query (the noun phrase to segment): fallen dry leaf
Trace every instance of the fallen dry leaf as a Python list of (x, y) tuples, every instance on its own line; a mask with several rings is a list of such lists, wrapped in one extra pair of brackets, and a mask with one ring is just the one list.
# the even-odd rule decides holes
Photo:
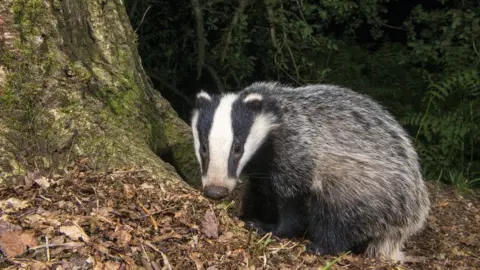
[(448, 206), (449, 202), (447, 201), (443, 202), (441, 202), (438, 204), (441, 208), (442, 207)]
[(51, 185), (53, 181), (52, 180), (42, 176), (42, 177), (35, 179), (34, 178), (34, 182), (38, 184), (41, 188), (46, 189), (48, 189)]
[(460, 242), (466, 245), (475, 246), (478, 242), (475, 235), (473, 234), (466, 237), (465, 237), (459, 240), (459, 242)]
[(219, 223), (213, 210), (209, 209), (208, 209), (205, 214), (202, 223), (202, 231), (204, 235), (210, 238), (218, 238), (218, 229)]
[(233, 233), (231, 232), (226, 232), (226, 233), (221, 235), (218, 239), (218, 242), (227, 242), (233, 237)]
[(42, 228), (46, 226), (58, 226), (62, 224), (57, 220), (53, 218), (48, 218), (38, 214), (31, 214), (33, 215), (29, 215), (24, 218), (24, 221), (31, 226), (37, 228)]
[(25, 208), (29, 207), (29, 202), (25, 200), (20, 200), (16, 198), (12, 197), (13, 198), (8, 198), (10, 199), (0, 201), (0, 210), (1, 208), (4, 213), (11, 213), (16, 212)]
[(29, 189), (33, 184), (35, 180), (41, 177), (41, 173), (37, 170), (33, 172), (27, 171), (27, 173), (24, 178), (25, 186), (26, 189)]
[(37, 246), (37, 242), (35, 238), (33, 233), (27, 232), (23, 232), (20, 230), (15, 230), (2, 234), (0, 238), (0, 249), (6, 257), (15, 257), (22, 254), (26, 251), (27, 247), (33, 247)]
[(130, 233), (133, 229), (128, 226), (122, 225), (117, 225), (115, 229), (115, 232), (111, 236), (117, 238), (117, 243), (122, 247), (128, 247), (129, 244), (132, 238), (131, 234)]
[(195, 264), (197, 270), (203, 270), (204, 268), (203, 263), (199, 258), (198, 259), (199, 255), (198, 253), (189, 253), (188, 256)]
[[(278, 239), (267, 246), (259, 245), (261, 236), (242, 228), (244, 223), (236, 217), (231, 218), (240, 204), (235, 204), (228, 208), (222, 203), (215, 203), (202, 197), (200, 192), (181, 187), (176, 183), (159, 183), (158, 179), (148, 177), (140, 173), (116, 173), (91, 171), (77, 162), (73, 163), (68, 177), (49, 177), (55, 181), (45, 193), (36, 182), (29, 190), (20, 188), (17, 192), (0, 187), (0, 201), (12, 197), (28, 201), (29, 207), (12, 214), (0, 214), (0, 234), (25, 228), (32, 229), (38, 241), (37, 249), (25, 252), (16, 258), (8, 260), (0, 251), (0, 265), (15, 269), (42, 269), (41, 263), (55, 270), (74, 269), (137, 269), (141, 268), (148, 269), (209, 269), (318, 269), (335, 259), (335, 256), (309, 255), (305, 253), (305, 242), (294, 239)], [(475, 198), (457, 198), (454, 192), (434, 189), (432, 193), (432, 212), (424, 230), (409, 240), (405, 250), (407, 263), (400, 266), (378, 260), (346, 255), (332, 269), (403, 269), (407, 270), (448, 269), (480, 269), (479, 249), (480, 201)], [(60, 226), (81, 225), (80, 229), (90, 237), (89, 243), (71, 240), (70, 236), (59, 232)], [(134, 199), (143, 202), (158, 225), (158, 231), (152, 231), (150, 215), (140, 209), (137, 204), (125, 198), (124, 183), (135, 189)], [(51, 245), (49, 249), (38, 246), (47, 242)], [(50, 262), (46, 261), (47, 250), (49, 250)], [(441, 208), (441, 202), (450, 202)], [(49, 200), (40, 198), (39, 193)], [(14, 266), (8, 261), (16, 261)]]
[(7, 222), (1, 221), (0, 222), (0, 236), (5, 233), (7, 233), (13, 231), (18, 231), (22, 229), (22, 227)]
[(46, 263), (40, 262), (36, 261), (38, 262), (33, 262), (33, 264), (32, 264), (30, 269), (33, 270), (40, 270), (49, 269), (49, 267)]
[(121, 269), (121, 263), (112, 261), (108, 261), (103, 263), (101, 262), (97, 262), (94, 267), (93, 269), (96, 270), (116, 270)]
[(146, 183), (142, 183), (144, 184), (140, 185), (140, 188), (143, 189), (153, 189), (154, 187), (153, 185)]
[(71, 225), (73, 226), (61, 226), (59, 230), (62, 233), (66, 235), (70, 238), (75, 241), (79, 239), (80, 238), (85, 242), (89, 242), (89, 238), (83, 230), (75, 225)]
[(89, 162), (89, 158), (87, 157), (85, 157), (81, 159), (77, 162), (82, 165), (87, 165)]
[(132, 199), (135, 195), (135, 187), (133, 185), (129, 184), (124, 184), (123, 187), (124, 196), (128, 199)]

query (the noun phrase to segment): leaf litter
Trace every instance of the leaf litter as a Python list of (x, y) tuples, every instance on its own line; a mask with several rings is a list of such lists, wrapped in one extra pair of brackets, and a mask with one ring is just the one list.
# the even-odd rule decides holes
[(480, 197), (478, 193), (463, 195), (450, 188), (429, 183), (432, 208), (426, 227), (421, 233), (411, 238), (406, 245), (407, 261), (401, 264), (349, 254), (338, 257), (308, 254), (304, 252), (305, 240), (279, 239), (270, 235), (259, 236), (245, 228), (244, 223), (234, 216), (235, 202), (215, 202), (204, 197), (199, 191), (177, 182), (161, 182), (153, 178), (146, 171), (126, 170), (102, 174), (87, 170), (86, 161), (82, 160), (69, 171), (69, 176), (43, 177), (40, 172), (27, 173), (23, 186), (0, 188), (0, 268), (11, 269), (205, 269), (321, 269), (331, 263), (330, 269), (480, 269)]

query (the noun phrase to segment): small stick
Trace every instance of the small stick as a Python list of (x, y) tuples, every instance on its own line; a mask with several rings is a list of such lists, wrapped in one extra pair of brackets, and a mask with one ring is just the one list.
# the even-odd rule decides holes
[(147, 172), (147, 170), (143, 170), (144, 169), (140, 170), (124, 170), (114, 171), (109, 174), (121, 174), (134, 173), (143, 172)]
[[(173, 209), (177, 208), (177, 206), (174, 206), (160, 210), (152, 212), (151, 211), (151, 215), (156, 215), (167, 211)], [(145, 215), (143, 215), (138, 218), (134, 218), (134, 219), (138, 219), (148, 217), (150, 216), (147, 214)]]
[(151, 248), (155, 251), (159, 253), (163, 253), (161, 251), (154, 246), (149, 242), (145, 242), (146, 245)]
[(147, 260), (149, 264), (150, 262), (150, 258), (149, 258), (148, 254), (147, 254), (145, 249), (143, 243), (140, 243), (145, 257)]
[(76, 223), (78, 222), (73, 221), (72, 223), (80, 230), (82, 231), (85, 237), (82, 236), (81, 238), (86, 242), (89, 242), (89, 237), (86, 233), (81, 227), (81, 226)]
[(158, 225), (154, 218), (153, 217), (148, 210), (149, 209), (146, 209), (140, 201), (137, 201), (138, 205), (149, 215), (150, 219), (153, 224), (155, 230), (158, 230)]
[(117, 223), (114, 222), (109, 220), (109, 219), (105, 217), (98, 214), (91, 214), (93, 215), (100, 219), (101, 220), (102, 220), (112, 225), (116, 225)]
[(47, 201), (52, 202), (52, 200), (43, 196), (40, 194), (38, 194), (38, 196)]
[(249, 232), (247, 245), (247, 249), (251, 248), (250, 247), (251, 241), (252, 236), (253, 226), (249, 226)]
[(91, 186), (95, 194), (96, 200), (96, 211), (98, 214), (99, 208), (99, 204), (98, 195), (96, 190), (92, 184)]
[(162, 252), (160, 252), (163, 259), (164, 265), (168, 270), (172, 270), (172, 268), (171, 264), (170, 264), (168, 259), (166, 255)]
[(76, 200), (82, 207), (82, 208), (86, 209), (85, 208), (83, 204), (79, 199), (73, 192), (72, 194)]
[(85, 243), (81, 242), (68, 242), (70, 243), (55, 244), (41, 245), (33, 247), (29, 247), (29, 250), (35, 250), (45, 248), (65, 247), (69, 248), (73, 248), (80, 247), (85, 245)]
[(134, 32), (135, 34), (138, 29), (142, 24), (148, 11), (152, 6), (150, 4), (144, 13), (142, 17), (141, 21), (135, 30)]
[(165, 254), (154, 246), (149, 242), (145, 242), (145, 246), (146, 245), (155, 251), (161, 254), (162, 257), (164, 262), (165, 267), (167, 267), (167, 269), (172, 269), (172, 267), (169, 262), (168, 259)]
[(48, 236), (45, 236), (46, 245), (47, 261), (47, 262), (50, 261), (50, 256), (49, 243)]

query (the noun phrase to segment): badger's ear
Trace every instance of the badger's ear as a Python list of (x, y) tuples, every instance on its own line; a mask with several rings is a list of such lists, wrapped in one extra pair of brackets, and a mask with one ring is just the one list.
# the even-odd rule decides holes
[(211, 97), (208, 93), (203, 90), (202, 90), (196, 95), (195, 106), (198, 107), (196, 108), (201, 107), (210, 102), (211, 102), (212, 98)]
[(262, 95), (257, 93), (250, 93), (252, 94), (248, 94), (243, 100), (244, 103), (250, 108), (256, 111), (260, 111), (262, 108), (264, 99)]

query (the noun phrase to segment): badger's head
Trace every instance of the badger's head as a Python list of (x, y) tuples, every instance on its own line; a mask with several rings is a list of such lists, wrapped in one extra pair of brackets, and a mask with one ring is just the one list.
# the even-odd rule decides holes
[(224, 198), (233, 191), (244, 168), (265, 140), (272, 129), (276, 126), (274, 114), (269, 111), (266, 105), (266, 97), (256, 93), (249, 93), (237, 94), (231, 93), (220, 95), (211, 95), (201, 90), (196, 97), (196, 103), (191, 120), (191, 124), (194, 141), (195, 152), (202, 172), (202, 185), (205, 196), (218, 200)]

